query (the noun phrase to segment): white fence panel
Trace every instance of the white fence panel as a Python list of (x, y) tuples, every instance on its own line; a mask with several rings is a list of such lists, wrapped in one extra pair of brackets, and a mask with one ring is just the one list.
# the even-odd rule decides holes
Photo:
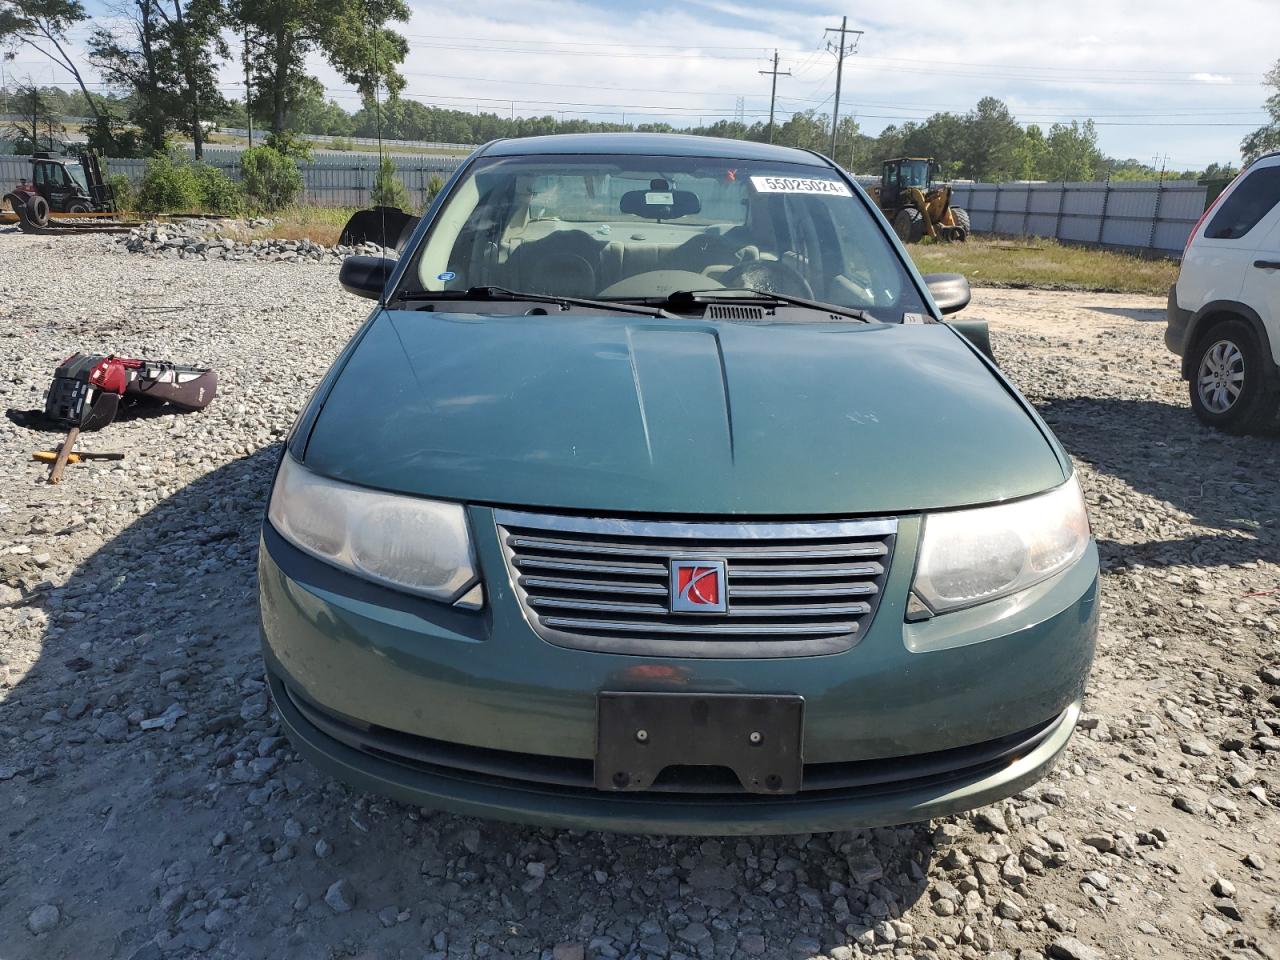
[(1012, 183), (1008, 184), (956, 183), (952, 202), (968, 210), (975, 233), (994, 233), (1015, 236), (1039, 236), (1126, 250), (1145, 250), (1178, 256), (1206, 203), (1206, 186), (1190, 181), (1155, 182)]

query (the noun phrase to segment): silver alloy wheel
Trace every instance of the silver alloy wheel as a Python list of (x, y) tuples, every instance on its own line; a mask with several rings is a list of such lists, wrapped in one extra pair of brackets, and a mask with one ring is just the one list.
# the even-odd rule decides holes
[(1203, 354), (1197, 375), (1197, 388), (1201, 402), (1211, 414), (1224, 414), (1230, 410), (1241, 394), (1245, 378), (1244, 355), (1236, 344), (1228, 340), (1218, 340)]

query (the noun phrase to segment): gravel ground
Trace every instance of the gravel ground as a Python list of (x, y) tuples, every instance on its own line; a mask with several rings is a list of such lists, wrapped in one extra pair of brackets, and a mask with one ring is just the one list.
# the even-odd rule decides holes
[(6, 408), (39, 408), (52, 367), (73, 349), (135, 353), (218, 367), (223, 393), (204, 414), (128, 419), (84, 440), (84, 449), (127, 451), (124, 463), (69, 466), (64, 484), (50, 488), (29, 455), (59, 437), (0, 424), (0, 956), (10, 959), (194, 957), (379, 958), (468, 957), (947, 957), (1280, 957), (1280, 644), (1277, 439), (1224, 437), (1198, 427), (1162, 342), (1161, 303), (1147, 297), (978, 290), (968, 315), (990, 319), (1000, 360), (1077, 458), (1104, 560), (1103, 626), (1083, 728), (1050, 778), (1018, 797), (963, 818), (860, 833), (717, 841), (554, 832), (458, 818), (355, 793), (311, 769), (281, 737), (261, 681), (254, 606), (256, 530), (278, 444), (313, 384), (365, 313), (366, 304), (339, 292), (332, 264), (183, 261), (132, 255), (100, 238), (41, 239), (0, 230), (0, 398)]

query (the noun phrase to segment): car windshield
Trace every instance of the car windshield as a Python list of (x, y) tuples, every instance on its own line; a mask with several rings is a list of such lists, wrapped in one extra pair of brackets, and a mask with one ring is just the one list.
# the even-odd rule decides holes
[(67, 163), (64, 168), (69, 175), (71, 179), (83, 192), (87, 193), (88, 189), (87, 182), (84, 171), (80, 164), (76, 163)]
[(901, 186), (925, 188), (929, 185), (930, 162), (926, 160), (913, 160), (902, 164)]
[(625, 301), (661, 299), (679, 291), (725, 291), (726, 298), (754, 290), (812, 299), (865, 312), (882, 321), (901, 322), (904, 314), (926, 312), (916, 287), (865, 203), (833, 169), (812, 165), (710, 158), (625, 155), (482, 157), (453, 188), (417, 250), (407, 276), (416, 277), (421, 291), (449, 294), (487, 286), (547, 295)]

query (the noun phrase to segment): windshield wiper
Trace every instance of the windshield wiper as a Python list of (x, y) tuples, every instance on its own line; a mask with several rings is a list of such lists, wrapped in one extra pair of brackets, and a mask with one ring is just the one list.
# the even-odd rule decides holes
[(713, 288), (693, 290), (679, 290), (662, 297), (644, 297), (634, 298), (633, 302), (665, 306), (678, 310), (687, 310), (692, 306), (721, 301), (729, 301), (737, 303), (774, 304), (781, 303), (816, 310), (870, 323), (877, 322), (875, 317), (867, 311), (812, 299), (752, 288)]
[(564, 307), (574, 306), (673, 319), (678, 319), (661, 307), (559, 295), (517, 291), (498, 286), (487, 285), (472, 287), (466, 290), (440, 291), (417, 290), (400, 292), (392, 299), (409, 302), (417, 302), (433, 300), (481, 300), (511, 302), (522, 301), (553, 304)]

